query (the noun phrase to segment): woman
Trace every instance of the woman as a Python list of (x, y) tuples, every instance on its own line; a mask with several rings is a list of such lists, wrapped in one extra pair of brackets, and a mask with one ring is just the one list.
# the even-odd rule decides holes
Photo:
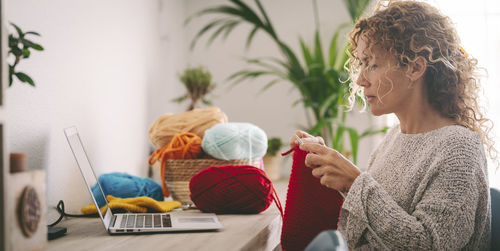
[[(486, 158), (483, 145), (492, 156), (495, 151), (488, 135), (490, 121), (483, 116), (477, 102), (479, 86), (476, 61), (468, 56), (462, 48), (450, 20), (429, 4), (415, 2), (392, 2), (372, 16), (359, 21), (350, 35), (349, 68), (351, 75), (351, 89), (350, 102), (354, 103), (357, 94), (368, 103), (371, 111), (375, 116), (394, 113), (399, 121), (399, 125), (389, 131), (380, 145), (371, 155), (366, 172), (362, 172), (346, 158), (336, 151), (325, 146), (323, 140), (301, 131), (295, 132), (305, 142), (300, 145), (301, 149), (310, 152), (306, 158), (306, 164), (323, 185), (347, 193), (340, 216), (339, 229), (346, 239), (350, 248), (358, 249), (459, 250), (488, 250), (490, 239), (490, 205)], [(294, 135), (291, 139), (291, 147), (295, 146), (297, 142)]]

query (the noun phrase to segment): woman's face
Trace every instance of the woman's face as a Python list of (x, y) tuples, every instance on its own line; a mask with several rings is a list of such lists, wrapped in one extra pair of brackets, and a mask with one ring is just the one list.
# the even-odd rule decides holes
[(408, 112), (409, 106), (409, 99), (411, 94), (415, 88), (411, 88), (411, 82), (405, 73), (406, 67), (399, 66), (394, 56), (390, 55), (387, 51), (374, 44), (371, 48), (367, 48), (367, 43), (363, 38), (359, 38), (358, 45), (356, 51), (356, 57), (360, 60), (361, 68), (360, 74), (356, 82), (360, 86), (364, 87), (364, 94), (368, 103), (370, 104), (371, 113), (377, 116), (385, 114), (394, 113), (398, 114)]

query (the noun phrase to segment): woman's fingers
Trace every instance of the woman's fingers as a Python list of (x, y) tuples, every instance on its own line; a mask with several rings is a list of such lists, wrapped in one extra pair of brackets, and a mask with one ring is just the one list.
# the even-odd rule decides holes
[(309, 153), (306, 155), (305, 162), (305, 166), (312, 168), (312, 175), (320, 179), (321, 184), (330, 188), (341, 191), (347, 192), (356, 178), (361, 174), (358, 168), (354, 165), (346, 158), (335, 150), (325, 146), (315, 143), (305, 143), (300, 145), (301, 149)]
[(291, 136), (289, 141), (290, 143), (290, 147), (292, 148), (299, 144), (298, 143), (296, 138), (295, 135), (296, 135), (300, 138), (301, 138), (304, 143), (313, 143), (323, 145), (325, 145), (323, 138), (318, 136), (313, 136), (306, 132), (301, 130), (297, 130), (293, 133), (295, 134)]
[(293, 148), (298, 144), (297, 140), (295, 136), (296, 135), (300, 138), (304, 140), (311, 138), (315, 138), (306, 132), (300, 130), (296, 130), (292, 136), (290, 138), (290, 147)]
[(325, 143), (323, 138), (319, 136), (317, 136), (315, 137), (319, 144), (323, 145), (324, 147), (325, 145)]
[(300, 130), (296, 130), (295, 133), (298, 137), (299, 135), (299, 138), (304, 138), (313, 137), (313, 136), (304, 131)]
[(322, 145), (315, 143), (305, 143), (304, 141), (304, 144), (300, 145), (300, 149), (307, 152), (315, 153), (320, 155), (324, 155), (328, 153), (330, 149), (331, 150), (334, 150)]
[(312, 171), (312, 175), (317, 178), (322, 178), (327, 172), (326, 173), (326, 168), (322, 167), (316, 167), (318, 168), (313, 168)]

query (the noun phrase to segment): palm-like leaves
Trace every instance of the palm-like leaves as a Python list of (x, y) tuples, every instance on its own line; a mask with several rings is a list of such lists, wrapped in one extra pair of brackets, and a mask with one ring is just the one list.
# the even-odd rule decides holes
[[(324, 53), (322, 45), (320, 32), (317, 28), (314, 35), (314, 44), (310, 48), (301, 38), (300, 43), (302, 62), (285, 42), (280, 39), (260, 1), (254, 0), (258, 9), (253, 9), (241, 0), (230, 0), (228, 4), (202, 10), (185, 21), (189, 22), (192, 18), (210, 14), (218, 15), (218, 17), (207, 24), (199, 31), (193, 40), (191, 45), (192, 49), (201, 37), (207, 33), (213, 32), (208, 41), (209, 46), (219, 36), (227, 37), (239, 24), (246, 23), (253, 27), (247, 37), (246, 44), (247, 48), (251, 45), (253, 38), (258, 31), (264, 32), (275, 42), (284, 58), (267, 57), (250, 59), (245, 59), (250, 67), (239, 71), (230, 76), (229, 80), (236, 83), (269, 75), (273, 79), (263, 86), (263, 91), (281, 81), (290, 82), (301, 92), (301, 99), (294, 103), (302, 103), (305, 108), (311, 110), (314, 115), (315, 124), (311, 126), (310, 133), (323, 136), (334, 148), (344, 153), (344, 135), (349, 135), (353, 160), (356, 161), (357, 147), (359, 139), (370, 134), (371, 130), (358, 134), (355, 129), (344, 126), (346, 114), (343, 110), (348, 101), (344, 98), (348, 91), (348, 86), (340, 80), (346, 80), (348, 75), (344, 68), (347, 56), (344, 51), (345, 45), (339, 45), (339, 36), (343, 29), (350, 25), (344, 24), (338, 27), (331, 40), (328, 53)], [(346, 4), (353, 21), (359, 17), (368, 4), (370, 0), (345, 0)]]
[(370, 0), (344, 0), (344, 2), (346, 6), (352, 21), (358, 20), (366, 9), (370, 3)]

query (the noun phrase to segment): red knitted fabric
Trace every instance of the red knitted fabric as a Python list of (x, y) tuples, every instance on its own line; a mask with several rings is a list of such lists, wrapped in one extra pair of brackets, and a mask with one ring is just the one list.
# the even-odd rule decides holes
[(298, 146), (286, 153), (281, 155), (285, 155), (294, 150), (293, 162), (288, 189), (285, 207), (285, 211), (281, 237), (281, 245), (283, 249), (287, 251), (302, 250), (312, 241), (315, 236), (324, 230), (331, 229), (336, 229), (343, 200), (342, 196), (335, 190), (327, 188), (320, 184), (319, 179), (313, 176), (311, 168), (305, 166), (305, 159), (307, 152), (300, 150)]
[(190, 183), (190, 198), (199, 209), (204, 212), (208, 212), (226, 214), (234, 213), (239, 214), (252, 214), (261, 212), (267, 209), (274, 200), (283, 216), (281, 205), (271, 182), (263, 170), (252, 166), (230, 166), (210, 167), (203, 170), (191, 178)]

